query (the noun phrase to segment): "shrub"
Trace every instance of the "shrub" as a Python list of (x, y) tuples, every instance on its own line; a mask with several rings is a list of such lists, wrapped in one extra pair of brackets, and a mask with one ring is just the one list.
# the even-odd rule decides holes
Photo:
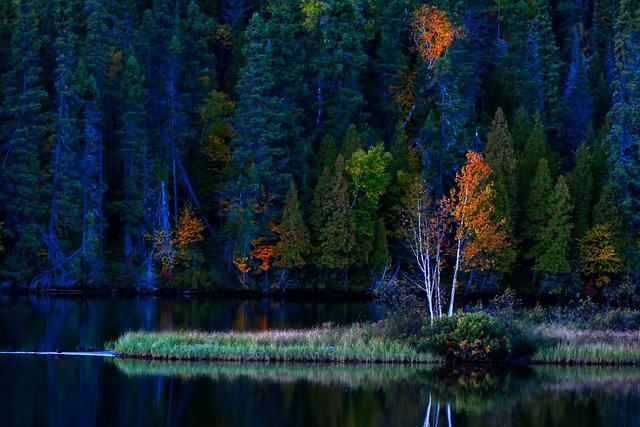
[(593, 327), (601, 329), (610, 329), (619, 331), (634, 330), (640, 329), (640, 312), (626, 309), (624, 310), (618, 309), (615, 309), (596, 314), (591, 322)]
[(472, 313), (460, 313), (450, 318), (437, 319), (431, 328), (424, 328), (426, 337), (420, 344), (430, 351), (442, 356), (450, 362), (490, 362), (504, 360), (511, 356), (531, 354), (535, 350), (533, 337), (525, 335), (522, 328), (515, 322), (507, 322), (483, 312), (476, 312)]

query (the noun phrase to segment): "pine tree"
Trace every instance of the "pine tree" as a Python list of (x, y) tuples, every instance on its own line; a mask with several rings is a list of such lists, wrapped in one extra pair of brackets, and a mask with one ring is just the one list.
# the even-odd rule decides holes
[(246, 65), (241, 72), (241, 77), (237, 87), (239, 99), (232, 123), (237, 135), (232, 141), (232, 165), (234, 175), (227, 188), (230, 207), (228, 215), (229, 226), (237, 228), (229, 230), (234, 238), (234, 253), (236, 257), (245, 257), (249, 255), (252, 243), (260, 239), (271, 239), (275, 237), (271, 229), (271, 223), (279, 216), (277, 208), (282, 202), (286, 193), (286, 186), (291, 178), (287, 170), (284, 139), (285, 119), (281, 111), (282, 100), (274, 91), (275, 84), (272, 67), (272, 53), (269, 40), (265, 38), (265, 22), (259, 15), (255, 13), (247, 31), (248, 42), (245, 48)]
[(569, 66), (568, 75), (562, 101), (562, 118), (565, 146), (561, 147), (561, 152), (568, 157), (584, 140), (586, 136), (588, 127), (592, 122), (594, 110), (593, 101), (589, 87), (590, 84), (586, 67), (584, 55), (579, 45), (577, 30), (575, 30), (573, 37), (572, 60)]
[(314, 192), (314, 197), (312, 202), (311, 223), (313, 231), (314, 262), (316, 266), (329, 269), (344, 269), (350, 266), (354, 261), (353, 250), (356, 244), (355, 237), (355, 225), (353, 219), (346, 175), (344, 158), (339, 155), (333, 168), (326, 168), (323, 173)]
[(316, 125), (336, 138), (340, 138), (350, 124), (362, 122), (364, 99), (359, 81), (367, 58), (364, 49), (364, 20), (357, 4), (351, 0), (329, 0), (322, 4), (316, 24), (312, 29), (313, 47), (315, 54), (312, 60), (317, 86), (314, 90), (315, 94), (315, 109)]
[(545, 135), (544, 128), (540, 116), (536, 115), (534, 119), (534, 123), (522, 152), (519, 157), (518, 168), (518, 192), (521, 198), (520, 205), (524, 206), (529, 196), (529, 190), (538, 170), (540, 159), (546, 160), (546, 166), (551, 172), (551, 157), (550, 152)]
[(552, 21), (550, 5), (550, 0), (533, 0), (532, 5), (532, 11), (533, 17), (530, 24), (530, 38), (531, 60), (529, 66), (535, 73), (539, 92), (541, 96), (538, 101), (542, 100), (542, 105), (535, 105), (536, 110), (543, 114), (544, 127), (557, 131), (559, 130), (560, 110), (559, 73), (561, 65), (558, 55), (556, 41), (552, 28)]
[(298, 199), (298, 191), (295, 184), (292, 180), (284, 204), (282, 219), (278, 227), (279, 240), (276, 246), (275, 252), (276, 256), (276, 266), (282, 268), (299, 268), (304, 266), (308, 262), (304, 259), (309, 255), (311, 249), (309, 233), (303, 219)]
[(130, 51), (124, 67), (122, 89), (124, 101), (122, 107), (120, 144), (117, 151), (120, 170), (122, 171), (122, 186), (118, 193), (118, 197), (112, 204), (113, 211), (118, 213), (121, 222), (123, 233), (123, 252), (126, 268), (129, 269), (142, 262), (145, 229), (144, 225), (145, 211), (145, 193), (143, 185), (144, 181), (146, 135), (145, 134), (144, 82), (141, 70), (133, 51)]
[(307, 64), (309, 55), (307, 51), (305, 42), (307, 34), (302, 25), (302, 14), (298, 3), (286, 0), (272, 0), (268, 7), (269, 17), (266, 21), (265, 37), (269, 40), (271, 52), (271, 66), (274, 78), (274, 91), (283, 101), (279, 108), (283, 117), (284, 135), (291, 164), (297, 166), (290, 171), (296, 181), (300, 183), (302, 189), (309, 187), (310, 170), (308, 166), (311, 149), (310, 138), (305, 132), (306, 117), (304, 108), (311, 97), (310, 88), (306, 80), (308, 76)]
[(581, 239), (590, 227), (590, 221), (592, 206), (592, 201), (594, 182), (592, 167), (592, 157), (589, 149), (584, 143), (576, 150), (574, 167), (567, 176), (567, 182), (570, 190), (572, 206), (574, 206), (573, 215), (573, 235), (577, 240)]
[(356, 150), (365, 148), (362, 140), (359, 134), (355, 125), (351, 124), (347, 129), (344, 136), (341, 148), (340, 153), (346, 161), (348, 161)]
[(48, 169), (44, 161), (48, 131), (48, 114), (44, 107), (48, 97), (44, 88), (38, 54), (41, 45), (38, 33), (38, 23), (32, 1), (22, 1), (18, 7), (18, 17), (12, 33), (8, 69), (3, 79), (2, 134), (2, 154), (7, 166), (3, 168), (1, 177), (2, 197), (1, 201), (4, 218), (3, 230), (7, 255), (3, 267), (2, 276), (15, 283), (23, 283), (33, 277), (34, 273), (43, 267), (42, 253), (44, 248), (41, 238), (45, 228), (50, 190), (46, 178)]
[(572, 226), (571, 217), (572, 207), (570, 201), (570, 194), (564, 177), (560, 176), (556, 185), (551, 203), (548, 207), (548, 216), (547, 221), (541, 232), (536, 245), (538, 254), (535, 259), (535, 263), (534, 270), (554, 275), (557, 274), (565, 274), (571, 272), (571, 266), (569, 260), (569, 243)]
[(526, 109), (521, 107), (516, 112), (512, 122), (511, 131), (514, 149), (518, 153), (522, 153), (531, 133), (533, 126)]
[(378, 0), (376, 6), (378, 20), (377, 23), (378, 38), (373, 66), (376, 76), (375, 95), (378, 109), (384, 118), (386, 133), (390, 138), (396, 122), (401, 119), (401, 112), (393, 97), (392, 88), (400, 87), (408, 71), (407, 60), (403, 53), (404, 46), (402, 41), (406, 38), (406, 3), (402, 0)]
[(487, 136), (487, 141), (485, 151), (485, 157), (487, 162), (491, 168), (491, 180), (494, 182), (495, 218), (505, 218), (505, 228), (512, 235), (514, 228), (517, 202), (516, 197), (516, 159), (513, 147), (513, 142), (506, 119), (501, 108), (498, 107), (491, 125), (491, 129)]
[(208, 45), (209, 33), (213, 24), (211, 20), (201, 10), (196, 1), (191, 0), (187, 6), (186, 18), (180, 22), (180, 31), (179, 38), (181, 45), (179, 61), (182, 65), (182, 74), (180, 78), (180, 90), (183, 94), (184, 108), (192, 118), (196, 116), (206, 94), (216, 88), (216, 60)]
[(530, 183), (530, 188), (523, 220), (523, 235), (528, 241), (528, 249), (525, 254), (525, 258), (532, 258), (537, 259), (541, 254), (543, 249), (540, 242), (548, 219), (548, 213), (549, 207), (553, 200), (553, 185), (546, 159), (542, 158), (539, 161), (534, 179)]
[(621, 0), (618, 6), (618, 12), (615, 24), (615, 38), (614, 42), (615, 56), (615, 66), (613, 86), (613, 105), (609, 114), (611, 125), (609, 137), (610, 144), (614, 146), (615, 164), (614, 174), (616, 181), (622, 186), (623, 206), (624, 210), (632, 226), (637, 231), (640, 227), (640, 110), (638, 106), (640, 102), (640, 58), (637, 53), (640, 46), (640, 36), (637, 30), (638, 22), (631, 17), (632, 8), (630, 0)]
[(74, 21), (74, 3), (70, 1), (57, 3), (56, 17), (58, 32), (54, 46), (56, 54), (55, 88), (56, 108), (51, 164), (51, 194), (48, 225), (44, 236), (49, 266), (53, 277), (44, 279), (43, 284), (56, 284), (60, 285), (73, 284), (79, 279), (76, 272), (69, 272), (70, 261), (74, 261), (72, 253), (82, 246), (78, 239), (81, 223), (74, 221), (69, 222), (68, 218), (77, 218), (82, 211), (78, 195), (82, 190), (82, 177), (76, 167), (82, 152), (79, 106), (77, 102), (79, 88), (75, 80), (76, 60), (79, 39), (74, 32), (77, 25)]

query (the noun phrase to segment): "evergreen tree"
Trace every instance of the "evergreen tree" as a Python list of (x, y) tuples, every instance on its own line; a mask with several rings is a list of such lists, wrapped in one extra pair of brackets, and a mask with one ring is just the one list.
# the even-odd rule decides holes
[(355, 225), (353, 219), (344, 159), (340, 154), (333, 168), (325, 168), (323, 173), (314, 192), (314, 197), (312, 203), (311, 222), (314, 240), (314, 262), (317, 267), (330, 269), (344, 269), (350, 266), (354, 261), (353, 250), (356, 244), (355, 237)]
[(33, 277), (36, 271), (42, 271), (43, 261), (41, 254), (44, 250), (42, 238), (45, 228), (50, 191), (46, 178), (48, 166), (45, 162), (49, 120), (45, 106), (48, 97), (43, 85), (42, 70), (39, 64), (39, 51), (41, 44), (38, 34), (38, 23), (33, 1), (21, 1), (18, 7), (18, 17), (11, 37), (8, 69), (3, 79), (2, 134), (2, 153), (5, 163), (1, 177), (2, 197), (1, 202), (4, 219), (3, 230), (7, 256), (4, 262), (2, 276), (12, 282), (22, 284)]
[[(287, 183), (291, 180), (285, 160), (284, 139), (285, 119), (281, 111), (282, 100), (274, 91), (275, 86), (273, 73), (271, 44), (265, 37), (265, 22), (259, 15), (255, 13), (247, 31), (248, 42), (245, 48), (246, 65), (242, 70), (237, 89), (240, 98), (232, 122), (237, 135), (232, 141), (232, 166), (235, 174), (227, 189), (230, 206), (229, 216), (229, 224), (234, 241), (234, 253), (236, 257), (245, 257), (249, 255), (252, 243), (258, 240), (271, 239), (275, 237), (271, 229), (271, 223), (279, 216), (277, 207), (283, 202)], [(245, 224), (237, 227), (233, 224)]]
[(272, 0), (268, 6), (269, 18), (266, 22), (265, 36), (270, 43), (271, 55), (271, 67), (274, 78), (274, 91), (283, 100), (279, 110), (283, 118), (283, 136), (289, 155), (289, 161), (297, 167), (291, 169), (291, 173), (303, 189), (309, 186), (309, 170), (308, 166), (311, 149), (309, 137), (305, 132), (304, 124), (307, 119), (304, 110), (305, 104), (311, 96), (309, 86), (306, 82), (307, 74), (307, 60), (308, 56), (305, 43), (306, 33), (302, 25), (302, 15), (299, 4), (286, 0)]
[(511, 131), (514, 149), (518, 153), (522, 153), (531, 133), (533, 127), (529, 116), (525, 108), (519, 108), (515, 114), (512, 122)]
[(614, 147), (615, 167), (614, 172), (616, 181), (622, 186), (623, 208), (633, 228), (637, 231), (640, 227), (640, 107), (640, 57), (637, 53), (640, 48), (640, 34), (637, 30), (638, 22), (632, 18), (632, 8), (630, 0), (621, 0), (618, 6), (617, 18), (615, 24), (615, 74), (613, 84), (613, 105), (609, 114), (611, 125), (609, 137), (610, 142)]
[(556, 41), (552, 28), (552, 22), (550, 0), (533, 0), (532, 5), (532, 17), (530, 25), (530, 34), (529, 39), (531, 54), (529, 67), (533, 74), (533, 80), (537, 86), (535, 109), (542, 114), (545, 127), (557, 131), (559, 130), (560, 109), (559, 74), (561, 65), (558, 55)]
[(491, 129), (487, 136), (487, 142), (485, 150), (485, 157), (487, 162), (491, 168), (491, 179), (494, 183), (494, 188), (495, 194), (494, 198), (495, 208), (494, 213), (496, 218), (505, 218), (505, 229), (511, 234), (513, 233), (517, 202), (516, 197), (516, 159), (511, 135), (508, 125), (501, 108), (498, 108), (491, 125)]
[(592, 157), (589, 149), (584, 143), (576, 150), (574, 167), (567, 176), (567, 182), (570, 190), (572, 206), (574, 206), (573, 215), (573, 235), (577, 240), (581, 239), (590, 227), (590, 220), (592, 205), (592, 200), (594, 183), (592, 167)]
[(54, 130), (51, 164), (51, 198), (48, 225), (44, 236), (49, 266), (53, 277), (43, 279), (45, 284), (70, 285), (78, 280), (77, 273), (69, 271), (70, 261), (74, 261), (73, 253), (82, 245), (78, 241), (81, 224), (76, 221), (70, 222), (67, 218), (77, 218), (81, 212), (81, 199), (76, 196), (82, 191), (81, 175), (76, 167), (81, 155), (81, 144), (80, 119), (78, 97), (78, 86), (75, 80), (76, 59), (79, 40), (74, 31), (78, 24), (74, 22), (74, 1), (57, 3), (56, 17), (58, 28), (58, 34), (54, 44), (56, 55), (55, 89), (56, 97), (56, 115)]
[(314, 89), (315, 103), (314, 107), (317, 126), (339, 139), (350, 124), (362, 122), (364, 100), (359, 81), (367, 58), (364, 51), (363, 38), (365, 32), (363, 28), (364, 20), (357, 4), (351, 0), (329, 0), (322, 4), (317, 21), (312, 30), (315, 55), (312, 61), (318, 86)]
[(375, 93), (377, 108), (384, 118), (386, 134), (390, 137), (394, 129), (395, 123), (401, 119), (401, 112), (393, 97), (392, 88), (398, 88), (404, 84), (403, 80), (408, 74), (407, 60), (403, 53), (403, 41), (406, 37), (406, 3), (402, 0), (378, 0), (376, 6), (378, 20), (377, 25), (378, 37), (373, 68), (376, 75)]
[(347, 162), (350, 159), (354, 152), (359, 149), (363, 149), (364, 145), (355, 125), (351, 124), (347, 129), (344, 136), (340, 153)]
[(284, 204), (282, 219), (278, 227), (279, 240), (276, 246), (276, 261), (275, 266), (283, 268), (298, 268), (303, 267), (306, 263), (305, 258), (310, 254), (310, 240), (309, 233), (303, 219), (298, 199), (298, 191), (294, 182), (292, 180)]
[(571, 272), (571, 266), (569, 260), (569, 245), (571, 230), (573, 226), (571, 220), (572, 207), (570, 201), (570, 197), (569, 190), (564, 177), (560, 176), (556, 185), (554, 193), (549, 206), (547, 214), (548, 216), (547, 221), (541, 232), (536, 245), (538, 255), (536, 256), (534, 270), (554, 275), (557, 274), (565, 274)]
[(565, 145), (561, 149), (562, 154), (567, 156), (576, 149), (584, 140), (586, 136), (588, 128), (592, 121), (594, 111), (593, 102), (589, 87), (589, 80), (584, 57), (578, 41), (578, 35), (574, 32), (573, 38), (572, 61), (569, 66), (568, 75), (566, 84), (562, 100), (562, 119)]
[(129, 269), (142, 262), (145, 229), (144, 225), (145, 211), (144, 172), (145, 166), (145, 133), (144, 82), (140, 67), (134, 54), (131, 50), (124, 66), (122, 88), (123, 98), (120, 143), (117, 152), (119, 165), (122, 175), (122, 186), (117, 193), (118, 197), (112, 204), (112, 210), (118, 213), (121, 222), (123, 241), (123, 252), (126, 269)]
[(540, 116), (536, 115), (534, 124), (530, 132), (523, 150), (519, 157), (518, 168), (518, 192), (521, 198), (521, 206), (524, 206), (529, 195), (529, 190), (536, 175), (540, 160), (543, 159), (546, 161), (546, 167), (551, 170), (550, 166), (551, 158), (542, 122)]
[(530, 189), (523, 221), (523, 236), (528, 239), (528, 248), (524, 255), (528, 258), (538, 259), (542, 254), (544, 249), (542, 241), (543, 234), (549, 217), (548, 215), (550, 206), (553, 201), (554, 191), (547, 160), (542, 157), (539, 161), (534, 179), (530, 183)]

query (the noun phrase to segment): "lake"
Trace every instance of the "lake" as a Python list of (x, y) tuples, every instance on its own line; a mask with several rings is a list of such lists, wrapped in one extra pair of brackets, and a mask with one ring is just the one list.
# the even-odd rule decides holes
[[(61, 357), (0, 355), (0, 426), (187, 426), (481, 426), (576, 426), (640, 426), (640, 370), (628, 368), (563, 368), (539, 367), (507, 371), (482, 368), (449, 369), (434, 367), (219, 364), (166, 363), (87, 357)], [(370, 302), (313, 302), (258, 300), (212, 300), (110, 297), (74, 298), (31, 296), (12, 297), (0, 295), (0, 350), (54, 350), (102, 349), (104, 342), (127, 330), (146, 329), (258, 330), (271, 328), (308, 327), (330, 321), (339, 324), (379, 319), (385, 310)]]

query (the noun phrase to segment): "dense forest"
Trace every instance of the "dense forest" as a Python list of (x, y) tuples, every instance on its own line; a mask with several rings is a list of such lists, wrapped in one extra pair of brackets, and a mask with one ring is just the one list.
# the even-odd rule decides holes
[[(395, 278), (415, 282), (439, 301), (454, 301), (454, 292), (512, 286), (524, 295), (591, 295), (624, 304), (631, 300), (640, 281), (640, 7), (637, 0), (438, 0), (425, 3), (409, 0), (0, 0), (0, 213), (2, 244), (0, 275), (3, 286), (58, 287), (115, 286), (188, 289), (241, 288), (370, 289)], [(451, 297), (439, 294), (441, 276), (452, 282)]]

